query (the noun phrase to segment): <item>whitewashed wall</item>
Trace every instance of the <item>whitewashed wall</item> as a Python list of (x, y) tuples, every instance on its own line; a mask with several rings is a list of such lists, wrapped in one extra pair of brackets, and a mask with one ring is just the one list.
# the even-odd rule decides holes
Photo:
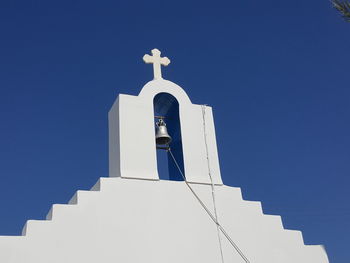
[[(174, 262), (208, 263), (221, 262), (220, 252), (216, 226), (186, 186), (185, 182), (126, 179), (120, 178), (101, 178), (92, 191), (78, 191), (68, 205), (54, 205), (45, 221), (30, 220), (24, 228), (24, 236), (14, 237), (0, 236), (0, 263), (74, 263), (78, 262), (91, 263), (99, 262), (108, 263), (122, 262), (139, 263), (150, 262), (155, 263)], [(219, 219), (223, 226), (251, 263), (328, 263), (327, 255), (321, 246), (305, 246), (300, 231), (284, 230), (279, 216), (264, 215), (259, 202), (243, 201), (240, 189), (220, 185), (215, 187)], [(194, 189), (213, 213), (211, 186), (203, 184), (191, 184)], [(225, 262), (245, 262), (222, 235)]]

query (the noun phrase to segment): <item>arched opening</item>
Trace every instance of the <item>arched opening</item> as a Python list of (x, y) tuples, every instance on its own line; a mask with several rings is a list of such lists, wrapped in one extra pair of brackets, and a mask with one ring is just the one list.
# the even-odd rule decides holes
[[(163, 116), (165, 121), (168, 132), (172, 139), (170, 146), (171, 151), (181, 170), (184, 174), (183, 154), (182, 147), (181, 132), (181, 128), (179, 114), (179, 104), (175, 97), (168, 93), (158, 93), (154, 98), (153, 102), (154, 110), (154, 116)], [(183, 178), (181, 174), (172, 157), (169, 152), (163, 149), (157, 149), (157, 165), (159, 177), (161, 179), (166, 180), (183, 181)]]

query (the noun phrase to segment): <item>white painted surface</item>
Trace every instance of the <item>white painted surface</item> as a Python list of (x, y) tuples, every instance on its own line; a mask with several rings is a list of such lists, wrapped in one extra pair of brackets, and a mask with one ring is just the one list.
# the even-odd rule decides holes
[[(15, 237), (0, 236), (0, 263), (62, 263), (79, 262), (90, 263), (101, 262), (105, 263), (126, 262), (191, 262), (206, 263), (221, 262), (217, 233), (215, 224), (191, 193), (184, 182), (126, 179), (120, 178), (101, 178), (93, 188), (96, 191), (78, 191), (68, 205), (54, 205), (48, 216), (48, 220), (29, 220), (24, 229), (25, 236)], [(215, 186), (219, 220), (231, 237), (251, 262), (278, 263), (328, 263), (326, 254), (321, 246), (305, 246), (300, 231), (283, 230), (280, 217), (264, 215), (259, 202), (251, 202), (242, 200), (240, 189), (221, 185)], [(213, 211), (210, 185), (191, 184), (204, 203)], [(244, 261), (222, 235), (225, 262), (244, 262)]]
[(109, 153), (110, 177), (121, 176), (127, 178), (158, 179), (156, 159), (156, 151), (153, 112), (153, 107), (144, 102), (142, 98), (135, 96), (120, 94), (109, 113)]

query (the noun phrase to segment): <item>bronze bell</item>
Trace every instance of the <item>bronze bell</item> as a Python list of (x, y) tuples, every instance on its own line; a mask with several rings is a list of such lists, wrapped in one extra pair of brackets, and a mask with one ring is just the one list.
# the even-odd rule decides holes
[(156, 144), (159, 145), (168, 145), (170, 144), (172, 139), (170, 135), (169, 135), (167, 131), (166, 124), (163, 120), (164, 119), (159, 119), (157, 123), (156, 124)]

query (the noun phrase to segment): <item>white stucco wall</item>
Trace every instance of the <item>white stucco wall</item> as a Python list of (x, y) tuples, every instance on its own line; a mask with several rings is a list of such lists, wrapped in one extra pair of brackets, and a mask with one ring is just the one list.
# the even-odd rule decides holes
[[(206, 263), (221, 262), (220, 252), (216, 226), (188, 188), (184, 182), (130, 179), (120, 178), (101, 178), (91, 191), (78, 191), (68, 205), (54, 205), (48, 215), (48, 220), (29, 220), (23, 230), (24, 236), (14, 237), (0, 236), (0, 263), (44, 263), (81, 262), (90, 263), (101, 262), (105, 263), (126, 262), (135, 263), (140, 262), (177, 262)], [(321, 246), (305, 246), (300, 231), (284, 230), (279, 216), (263, 215), (260, 202), (243, 201), (239, 188), (220, 185), (215, 187), (217, 205), (220, 222), (251, 263), (328, 263), (327, 255)], [(190, 184), (207, 206), (213, 210), (210, 185), (200, 184)], [(224, 262), (244, 262), (222, 234)]]

